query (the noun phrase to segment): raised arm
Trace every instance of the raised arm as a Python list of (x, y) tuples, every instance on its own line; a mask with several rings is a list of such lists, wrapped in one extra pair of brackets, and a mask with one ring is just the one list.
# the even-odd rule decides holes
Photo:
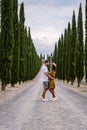
[(48, 73), (50, 72), (45, 72), (45, 75), (52, 80), (54, 80), (54, 78)]

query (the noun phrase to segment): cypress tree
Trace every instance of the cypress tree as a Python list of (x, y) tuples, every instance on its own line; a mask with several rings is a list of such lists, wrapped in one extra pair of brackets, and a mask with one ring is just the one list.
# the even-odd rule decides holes
[(83, 57), (83, 26), (82, 13), (82, 9), (81, 4), (80, 4), (78, 16), (78, 37), (77, 50), (77, 57), (76, 64), (77, 68), (76, 69), (76, 74), (78, 83), (78, 87), (80, 87), (80, 84), (82, 79), (84, 75), (84, 70)]
[[(1, 31), (0, 33), (0, 57), (1, 55)], [(1, 70), (0, 72), (0, 81), (1, 79)], [(1, 57), (0, 59), (0, 64), (1, 62)], [(1, 67), (1, 64), (0, 66)], [(0, 69), (1, 69), (2, 68), (0, 68)]]
[(73, 85), (74, 79), (75, 81), (76, 73), (76, 34), (77, 36), (76, 31), (76, 24), (75, 11), (73, 11), (72, 24), (72, 31), (71, 44), (71, 55), (70, 59), (71, 57), (70, 68), (71, 68), (70, 71), (71, 84)]
[(21, 81), (24, 81), (24, 74), (23, 76), (24, 72), (24, 47), (23, 49), (24, 45), (24, 24), (25, 20), (24, 11), (24, 3), (22, 3), (20, 9), (20, 21), (19, 25), (20, 33), (20, 41), (19, 46), (20, 50), (19, 63), (19, 83), (21, 83)]
[(18, 2), (19, 1), (15, 0), (13, 2), (13, 27), (14, 41), (13, 51), (12, 58), (12, 63), (11, 76), (11, 83), (13, 87), (15, 83), (16, 84), (18, 80), (18, 48), (19, 50), (18, 41)]
[(66, 79), (68, 83), (70, 80), (70, 59), (71, 45), (71, 30), (70, 23), (68, 23), (67, 37), (66, 51)]
[(28, 54), (27, 52), (28, 60), (28, 73), (27, 71), (28, 80), (32, 79), (31, 78), (31, 74), (32, 64), (31, 66), (32, 60), (32, 46), (31, 41), (32, 43), (31, 37), (31, 33), (30, 28), (29, 26), (28, 33)]
[[(1, 0), (0, 1), (0, 57), (1, 55)], [(0, 74), (0, 80), (1, 78), (1, 72)], [(1, 61), (0, 60), (0, 62), (1, 62)]]
[(62, 33), (61, 38), (59, 38), (58, 45), (58, 52), (57, 50), (58, 54), (57, 65), (57, 76), (59, 79), (63, 79), (63, 35)]
[[(53, 63), (54, 61), (57, 65), (58, 61), (58, 54), (57, 50), (58, 52), (57, 43), (55, 43), (55, 47), (53, 55)], [(58, 70), (56, 70), (57, 71), (58, 73)], [(56, 74), (57, 77), (57, 72)], [(51, 60), (51, 62), (52, 62), (52, 61)], [(51, 71), (51, 68), (50, 69)]]
[(54, 62), (57, 63), (57, 43), (55, 43), (55, 47), (53, 57)]
[[(32, 67), (32, 73), (31, 74), (32, 78), (31, 76), (32, 80), (34, 78), (36, 74), (38, 69), (37, 60), (38, 60), (36, 50), (34, 46), (33, 40), (32, 42), (32, 59), (31, 63)], [(35, 64), (32, 64), (33, 63)]]
[(62, 76), (60, 76), (63, 81), (64, 74), (63, 76), (63, 70), (64, 68), (63, 63), (65, 59), (63, 59), (64, 57), (63, 53), (64, 55), (64, 47), (63, 49), (64, 42), (63, 33), (61, 36), (61, 59), (60, 57), (61, 62), (60, 65), (61, 69), (60, 74)]
[(63, 62), (64, 66), (63, 73), (63, 81), (65, 81), (66, 77), (66, 68), (67, 70), (66, 65), (66, 50), (67, 38), (67, 29), (65, 29), (64, 36), (64, 41), (63, 48), (64, 52), (63, 57), (64, 61)]
[(1, 31), (1, 0), (0, 1), (0, 33)]
[[(1, 0), (0, 1), (0, 57), (1, 55)], [(0, 74), (0, 80), (1, 78), (1, 72)], [(0, 60), (0, 62), (1, 62), (1, 61)], [(1, 68), (0, 67), (0, 69), (1, 69)]]
[(86, 0), (85, 13), (85, 77), (87, 83), (87, 0)]
[(61, 56), (60, 52), (61, 53), (60, 49), (61, 51), (61, 41), (59, 37), (58, 44), (58, 52), (57, 50), (58, 55), (57, 68), (58, 73), (57, 71), (57, 76), (60, 80), (61, 78), (61, 63), (60, 62)]
[(27, 56), (27, 45), (28, 41), (27, 34), (27, 27), (25, 27), (24, 32), (24, 60), (23, 65), (24, 63), (24, 81), (27, 81), (27, 59), (28, 61)]
[(12, 0), (2, 0), (1, 3), (1, 50), (0, 65), (0, 70), (1, 76), (2, 88), (0, 89), (5, 90), (6, 85), (10, 82), (10, 76), (11, 68), (12, 56), (13, 40), (13, 34), (12, 19), (13, 19), (12, 16), (12, 9), (13, 11), (12, 6)]
[[(33, 42), (31, 38), (31, 51), (30, 60), (31, 58), (30, 62), (30, 66), (31, 72), (30, 70), (31, 79), (35, 78), (34, 77), (34, 75), (35, 67), (34, 69), (35, 65), (34, 67), (35, 64), (35, 53), (34, 55), (35, 52)], [(33, 65), (32, 63), (33, 63), (34, 63)]]

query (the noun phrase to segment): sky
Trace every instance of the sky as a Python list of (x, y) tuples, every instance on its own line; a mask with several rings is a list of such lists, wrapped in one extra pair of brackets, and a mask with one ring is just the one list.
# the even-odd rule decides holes
[(38, 54), (50, 54), (52, 53), (54, 49), (55, 43), (57, 43), (59, 38), (64, 31), (65, 28), (67, 28), (67, 24), (72, 21), (72, 14), (74, 9), (76, 13), (76, 20), (78, 16), (79, 4), (82, 3), (83, 15), (83, 21), (85, 25), (85, 0), (23, 0), (19, 0), (19, 5), (22, 2), (24, 2), (25, 8), (25, 17), (26, 21), (25, 22), (25, 26), (29, 26), (31, 28), (31, 32), (32, 38)]

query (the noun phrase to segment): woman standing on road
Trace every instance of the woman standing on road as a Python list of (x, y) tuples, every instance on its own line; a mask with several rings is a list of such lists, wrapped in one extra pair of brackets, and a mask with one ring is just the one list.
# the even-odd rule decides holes
[[(57, 97), (55, 95), (55, 90), (54, 92), (55, 86), (55, 80), (54, 79), (50, 79), (49, 77), (49, 90), (52, 94), (54, 102), (56, 99), (57, 101)], [(52, 64), (51, 72), (49, 73), (51, 77), (55, 78), (56, 70), (56, 65), (57, 64), (53, 63)]]

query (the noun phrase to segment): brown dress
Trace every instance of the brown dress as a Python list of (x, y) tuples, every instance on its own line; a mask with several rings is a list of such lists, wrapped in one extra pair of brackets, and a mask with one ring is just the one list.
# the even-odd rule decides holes
[[(49, 80), (49, 87), (50, 89), (54, 89), (55, 87), (55, 81), (50, 79)], [(54, 79), (55, 77), (56, 72), (54, 70), (50, 72), (50, 74)]]

